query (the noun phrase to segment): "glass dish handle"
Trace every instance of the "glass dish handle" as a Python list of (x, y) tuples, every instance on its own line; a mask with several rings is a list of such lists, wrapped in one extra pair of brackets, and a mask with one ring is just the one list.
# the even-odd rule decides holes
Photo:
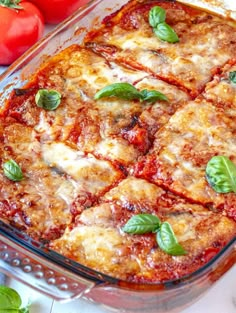
[(77, 275), (77, 279), (75, 281), (75, 274), (72, 279), (70, 272), (60, 266), (61, 265), (53, 264), (42, 257), (36, 255), (7, 238), (0, 235), (0, 271), (8, 276), (18, 280), (36, 290), (58, 301), (71, 299), (80, 297), (91, 291), (95, 286), (98, 281), (94, 282), (86, 278)]

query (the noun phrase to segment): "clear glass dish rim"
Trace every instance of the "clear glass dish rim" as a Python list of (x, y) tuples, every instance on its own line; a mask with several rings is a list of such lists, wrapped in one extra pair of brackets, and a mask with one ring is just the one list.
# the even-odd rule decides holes
[[(107, 283), (117, 287), (122, 286), (122, 289), (146, 291), (148, 292), (158, 290), (162, 287), (169, 290), (181, 287), (184, 285), (192, 283), (196, 281), (209, 272), (215, 265), (220, 264), (221, 257), (224, 257), (224, 254), (229, 253), (229, 257), (234, 254), (234, 250), (236, 247), (236, 236), (222, 248), (211, 260), (195, 271), (176, 279), (155, 283), (135, 283), (123, 280), (104, 274), (75, 261), (64, 256), (50, 249), (43, 244), (33, 239), (26, 234), (0, 220), (0, 235), (1, 235), (22, 248), (22, 252), (27, 254), (27, 251), (43, 260), (50, 262), (63, 268), (74, 274), (99, 284)], [(33, 241), (36, 244), (32, 244)], [(20, 238), (16, 235), (18, 234)], [(23, 237), (27, 239), (22, 239)]]
[[(11, 241), (15, 243), (23, 249), (23, 253), (27, 250), (41, 258), (54, 263), (68, 270), (74, 274), (98, 283), (108, 283), (117, 287), (122, 286), (123, 289), (147, 291), (148, 292), (160, 289), (161, 286), (167, 289), (174, 289), (197, 280), (209, 271), (224, 255), (226, 253), (234, 254), (234, 250), (236, 246), (236, 236), (229, 242), (208, 262), (197, 270), (189, 274), (176, 279), (170, 280), (164, 282), (149, 284), (140, 284), (122, 280), (115, 278), (92, 269), (70, 259), (70, 260), (62, 255), (54, 251), (49, 249), (38, 241), (37, 244), (41, 247), (39, 248), (35, 245), (29, 243), (33, 241), (36, 243), (36, 241), (24, 233), (24, 237), (28, 240), (19, 239), (14, 233), (18, 232), (22, 234), (19, 230), (1, 221), (0, 222), (0, 235), (7, 238)], [(91, 0), (68, 18), (57, 26), (34, 45), (25, 53), (13, 63), (9, 66), (7, 70), (0, 75), (0, 83), (3, 82), (15, 72), (19, 69), (24, 68), (27, 61), (33, 59), (36, 52), (40, 50), (45, 44), (49, 43), (51, 39), (62, 31), (74, 25), (94, 6), (96, 6), (104, 0)], [(174, 0), (163, 0), (172, 2)], [(7, 83), (5, 87), (9, 87)], [(141, 288), (143, 285), (144, 289)]]

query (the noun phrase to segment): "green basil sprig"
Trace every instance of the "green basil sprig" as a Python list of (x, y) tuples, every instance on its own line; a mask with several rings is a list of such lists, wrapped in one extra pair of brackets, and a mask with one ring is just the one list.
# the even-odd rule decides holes
[(128, 221), (123, 227), (122, 230), (127, 233), (132, 234), (141, 234), (152, 233), (150, 232), (156, 233), (156, 239), (159, 246), (161, 250), (162, 250), (168, 254), (173, 255), (184, 255), (187, 253), (184, 249), (178, 242), (171, 226), (168, 222), (161, 223), (160, 219), (156, 216), (151, 214), (137, 214), (132, 217)]
[(206, 178), (208, 182), (215, 191), (219, 193), (223, 193), (236, 192), (236, 166), (228, 157), (222, 156), (215, 156), (211, 158), (211, 160), (207, 163), (206, 170)]
[(25, 308), (21, 308), (22, 302), (20, 295), (19, 296), (18, 292), (11, 288), (3, 285), (0, 285), (0, 313), (8, 313), (6, 312), (13, 313), (29, 313), (29, 305), (26, 307)]
[(125, 225), (122, 229), (124, 232), (132, 234), (143, 234), (151, 232), (156, 232), (159, 228), (161, 224), (161, 223), (160, 219), (156, 216), (149, 214), (139, 214), (134, 216), (125, 224)]
[(20, 181), (24, 178), (23, 175), (22, 171), (20, 167), (14, 160), (11, 159), (7, 161), (3, 164), (3, 171), (5, 176), (9, 179), (16, 182), (19, 181)]
[(166, 41), (170, 43), (174, 43), (179, 41), (179, 39), (176, 33), (167, 23), (164, 22), (159, 24), (154, 29), (154, 33), (156, 34), (158, 38), (164, 41)]
[(185, 255), (186, 253), (186, 251), (184, 249), (178, 242), (171, 226), (168, 222), (164, 222), (160, 225), (160, 229), (157, 233), (157, 241), (160, 248), (161, 249), (167, 253), (171, 255)]
[(153, 28), (157, 27), (158, 24), (161, 23), (165, 22), (166, 16), (166, 12), (162, 7), (156, 6), (152, 8), (149, 13), (149, 23)]
[(153, 28), (153, 30), (156, 36), (163, 41), (166, 41), (170, 43), (174, 43), (179, 42), (179, 38), (178, 36), (172, 27), (165, 22), (166, 17), (166, 13), (164, 9), (158, 6), (154, 6), (149, 12), (149, 23)]
[(232, 83), (236, 84), (236, 71), (233, 71), (229, 73), (229, 79)]
[(151, 103), (155, 102), (159, 100), (164, 101), (169, 101), (169, 98), (168, 100), (167, 96), (160, 92), (155, 90), (149, 90), (145, 89), (140, 91), (141, 95), (141, 101), (145, 101)]
[(164, 101), (168, 101), (168, 99), (165, 95), (158, 91), (152, 90), (146, 90), (146, 89), (139, 91), (132, 85), (128, 83), (114, 83), (103, 88), (95, 94), (94, 99), (97, 100), (106, 97), (117, 97), (121, 99), (128, 100), (134, 100), (136, 99), (141, 101), (145, 101), (151, 103), (160, 100)]
[(61, 102), (61, 94), (57, 91), (55, 90), (39, 89), (35, 97), (35, 101), (37, 105), (37, 106), (49, 111), (57, 109), (57, 108)]
[(141, 95), (139, 91), (132, 85), (128, 83), (114, 83), (103, 88), (95, 94), (94, 99), (97, 100), (104, 97), (111, 97), (111, 96), (120, 98), (126, 100), (128, 100), (141, 99)]

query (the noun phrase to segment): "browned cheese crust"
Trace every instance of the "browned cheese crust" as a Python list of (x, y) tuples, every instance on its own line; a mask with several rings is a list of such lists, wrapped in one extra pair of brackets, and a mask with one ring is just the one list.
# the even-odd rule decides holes
[[(235, 59), (236, 43), (235, 23), (199, 10), (169, 1), (136, 1), (132, 0), (115, 13), (105, 19), (101, 27), (90, 32), (82, 45), (73, 45), (47, 60), (21, 90), (14, 90), (0, 115), (0, 145), (1, 167), (11, 158), (22, 168), (24, 179), (18, 182), (11, 181), (0, 170), (0, 218), (56, 251), (88, 267), (117, 278), (138, 283), (156, 283), (178, 278), (196, 271), (219, 253), (236, 236), (236, 195), (232, 192), (225, 194), (216, 193), (206, 180), (205, 171), (207, 163), (213, 156), (220, 155), (228, 156), (236, 165), (236, 103), (235, 96), (236, 84), (229, 79), (229, 73), (236, 71)], [(178, 241), (186, 251), (187, 255), (173, 256), (161, 250), (153, 233), (141, 235), (129, 235), (123, 231), (123, 226), (131, 217), (142, 213), (157, 215), (162, 222), (166, 221), (170, 223)], [(157, 100), (153, 103), (136, 100), (126, 100), (113, 97), (94, 100), (95, 93), (105, 86), (119, 82), (128, 82), (140, 90), (157, 90), (167, 96), (168, 101)], [(179, 35), (179, 43), (168, 43), (157, 38), (148, 22), (148, 13), (156, 4), (166, 10), (166, 21)], [(35, 96), (39, 89), (54, 89), (61, 93), (61, 102), (57, 110), (49, 111), (38, 107), (35, 102)]]

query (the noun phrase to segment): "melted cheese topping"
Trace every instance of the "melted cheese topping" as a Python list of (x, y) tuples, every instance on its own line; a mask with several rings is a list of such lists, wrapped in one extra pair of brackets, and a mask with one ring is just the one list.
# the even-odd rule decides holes
[(95, 146), (95, 154), (111, 160), (120, 162), (126, 165), (130, 164), (137, 160), (140, 154), (139, 153), (135, 147), (131, 145), (125, 140), (121, 138), (107, 138), (109, 139), (105, 139), (99, 143)]
[(113, 62), (108, 62), (103, 58), (89, 50), (74, 44), (73, 46), (66, 48), (66, 54), (64, 50), (51, 59), (49, 65), (46, 64), (37, 75), (41, 76), (46, 75), (47, 79), (46, 85), (51, 86), (55, 86), (63, 92), (68, 92), (70, 95), (69, 102), (75, 97), (87, 101), (93, 98), (97, 91), (110, 84), (123, 81), (132, 84), (148, 75), (145, 71), (137, 71), (123, 67)]
[(160, 129), (169, 119), (175, 112), (177, 108), (183, 105), (187, 102), (190, 98), (187, 93), (163, 81), (149, 77), (147, 77), (138, 82), (135, 86), (140, 90), (146, 89), (149, 90), (156, 90), (164, 94), (168, 98), (168, 102), (164, 101), (158, 101), (149, 108), (143, 111), (139, 118), (143, 126), (146, 127), (151, 135), (154, 135), (158, 129)]
[[(122, 279), (131, 279), (136, 282), (143, 281), (152, 281), (153, 277), (162, 279), (179, 277), (179, 273), (187, 273), (189, 265), (193, 269), (198, 267), (204, 260), (204, 254), (200, 254), (216, 242), (221, 242), (223, 238), (229, 238), (235, 230), (235, 223), (231, 220), (211, 212), (207, 209), (198, 205), (189, 204), (177, 197), (169, 197), (164, 190), (141, 179), (129, 177), (105, 195), (104, 199), (109, 202), (87, 209), (77, 218), (75, 227), (71, 232), (68, 228), (61, 238), (51, 243), (51, 248), (77, 261), (83, 260), (83, 264), (108, 274), (112, 273), (113, 275)], [(157, 214), (160, 218), (169, 222), (172, 226), (179, 242), (187, 248), (188, 256), (172, 257), (160, 250), (155, 242), (155, 235), (137, 236), (128, 235), (122, 232), (121, 226), (130, 216), (131, 210), (137, 214), (143, 212)], [(162, 198), (161, 209), (159, 206)]]
[(128, 208), (130, 205), (134, 206), (143, 206), (143, 209), (145, 209), (145, 202), (149, 206), (155, 206), (158, 200), (164, 193), (162, 189), (152, 184), (151, 184), (144, 180), (132, 177), (128, 177), (128, 178), (122, 181), (117, 187), (110, 190), (109, 192), (105, 194), (104, 199), (107, 200), (116, 202), (118, 204)]
[(92, 193), (92, 194), (96, 194), (100, 192), (109, 186), (119, 178), (119, 173), (117, 173), (109, 162), (102, 160), (97, 160), (94, 156), (90, 155), (86, 156), (84, 154), (70, 148), (62, 143), (51, 143), (53, 144), (43, 145), (42, 150), (42, 155), (45, 162), (51, 167), (56, 168), (66, 174), (70, 176), (84, 189)]
[[(190, 102), (172, 116), (169, 121), (160, 132), (156, 134), (156, 138), (153, 149), (149, 155), (155, 154), (156, 171), (150, 176), (151, 180), (165, 186), (173, 191), (197, 202), (199, 201), (205, 204), (212, 204), (215, 209), (219, 207), (225, 207), (226, 211), (228, 210), (225, 200), (225, 196), (214, 192), (207, 182), (205, 176), (205, 170), (207, 162), (215, 155), (222, 155), (230, 157), (236, 163), (236, 148), (234, 135), (235, 129), (235, 124), (232, 119), (223, 114), (222, 112), (210, 103), (204, 100), (198, 100)], [(146, 158), (147, 166), (152, 166), (149, 163), (149, 157)], [(231, 200), (236, 199), (236, 195), (233, 195)]]
[(235, 72), (236, 70), (236, 65), (231, 66), (230, 64), (227, 64), (224, 69), (222, 74), (220, 75), (216, 75), (213, 80), (209, 83), (207, 85), (205, 90), (204, 95), (207, 99), (217, 104), (224, 109), (224, 113), (225, 113), (231, 116), (235, 116), (236, 110), (235, 112), (236, 102), (236, 84), (231, 81), (229, 77), (230, 73)]
[[(109, 64), (105, 59), (86, 49), (76, 46), (71, 46), (52, 59), (49, 65), (40, 70), (37, 76), (44, 77), (45, 85), (40, 87), (54, 86), (63, 92), (63, 102), (55, 112), (39, 111), (38, 122), (34, 127), (44, 142), (50, 142), (54, 140), (66, 141), (72, 146), (76, 145), (79, 150), (120, 163), (125, 166), (134, 162), (149, 145), (149, 137), (146, 135), (146, 145), (142, 145), (139, 138), (132, 138), (140, 135), (132, 131), (139, 118), (141, 128), (150, 132), (150, 137), (166, 122), (175, 111), (178, 106), (183, 104), (189, 97), (186, 93), (167, 83), (150, 77), (143, 71), (136, 71), (125, 68), (113, 63)], [(132, 83), (140, 90), (144, 89), (160, 91), (168, 97), (169, 102), (161, 101), (151, 104), (138, 101), (128, 101), (114, 97), (93, 101), (94, 94), (101, 88), (118, 81)], [(61, 62), (59, 68), (56, 62)]]
[(83, 259), (83, 264), (108, 274), (123, 278), (133, 275), (140, 270), (139, 264), (133, 255), (129, 254), (130, 248), (130, 239), (117, 228), (115, 226), (113, 222), (112, 212), (109, 205), (103, 205), (85, 210), (77, 221), (78, 225), (71, 231), (67, 230), (61, 239), (52, 243), (51, 247), (64, 255), (68, 256), (73, 259), (78, 261)]
[[(222, 154), (228, 156), (236, 163), (235, 124), (235, 86), (229, 80), (229, 71), (235, 71), (235, 62), (229, 59), (235, 56), (235, 25), (218, 17), (170, 1), (138, 1), (132, 0), (116, 14), (106, 18), (102, 28), (91, 32), (83, 46), (73, 45), (47, 60), (23, 89), (15, 90), (0, 115), (0, 152), (2, 167), (5, 161), (13, 158), (23, 170), (24, 179), (19, 182), (10, 181), (0, 170), (0, 219), (27, 233), (34, 239), (40, 240), (52, 249), (88, 267), (117, 278), (139, 283), (153, 283), (179, 278), (201, 268), (227, 244), (236, 235), (236, 197), (234, 193), (216, 194), (205, 180), (205, 168), (208, 161), (213, 155)], [(171, 256), (160, 249), (153, 233), (132, 236), (123, 232), (123, 226), (133, 216), (142, 213), (157, 215), (161, 221), (168, 221), (172, 226), (178, 241), (188, 253), (183, 256)], [(157, 100), (153, 103), (137, 99), (132, 101), (111, 97), (94, 101), (94, 94), (102, 88), (116, 82), (129, 82), (139, 90), (156, 90), (165, 94), (170, 101)], [(167, 21), (176, 31), (180, 38), (180, 43), (172, 44), (157, 39), (148, 23), (149, 8), (158, 4), (167, 10)], [(35, 105), (35, 95), (39, 88), (56, 89), (62, 94), (61, 102), (57, 110), (47, 111)], [(189, 99), (199, 95), (196, 100)], [(212, 81), (206, 85), (213, 75)]]
[[(134, 0), (129, 11), (125, 8), (110, 20), (115, 20), (114, 28), (110, 26), (111, 21), (108, 21), (108, 26), (102, 29), (102, 32), (92, 38), (93, 42), (98, 42), (98, 47), (94, 47), (94, 50), (101, 51), (106, 50), (99, 47), (99, 45), (105, 45), (113, 47), (111, 54), (108, 48), (106, 53), (110, 59), (119, 61), (123, 60), (124, 63), (137, 68), (143, 67), (153, 74), (183, 86), (191, 92), (195, 97), (206, 83), (211, 79), (211, 71), (220, 66), (221, 66), (231, 58), (235, 57), (236, 41), (236, 37), (235, 28), (229, 22), (222, 23), (221, 19), (215, 16), (197, 10), (191, 15), (185, 7), (173, 10), (171, 4), (167, 5), (166, 12), (167, 20), (179, 36), (180, 42), (173, 44), (163, 41), (157, 38), (148, 22), (148, 13), (151, 8), (151, 4), (142, 10), (139, 9), (139, 5)], [(114, 47), (117, 47), (116, 52)]]
[[(76, 46), (72, 46), (51, 59), (50, 64), (41, 69), (36, 77), (42, 77), (45, 84), (42, 88), (47, 88), (47, 86), (53, 86), (63, 94), (63, 104), (54, 112), (50, 112), (40, 111), (38, 123), (34, 127), (44, 142), (50, 142), (54, 140), (58, 140), (66, 141), (72, 145), (77, 145), (78, 149), (87, 153), (90, 152), (95, 154), (126, 165), (136, 160), (140, 154), (139, 150), (134, 146), (130, 145), (123, 134), (148, 105), (137, 101), (128, 101), (115, 98), (107, 98), (94, 102), (93, 98), (96, 92), (102, 88), (113, 83), (123, 81), (134, 84), (143, 78), (147, 76), (146, 72), (129, 70), (113, 63), (109, 64), (104, 58), (98, 56), (89, 50)], [(58, 62), (60, 62), (60, 67), (57, 66)]]

